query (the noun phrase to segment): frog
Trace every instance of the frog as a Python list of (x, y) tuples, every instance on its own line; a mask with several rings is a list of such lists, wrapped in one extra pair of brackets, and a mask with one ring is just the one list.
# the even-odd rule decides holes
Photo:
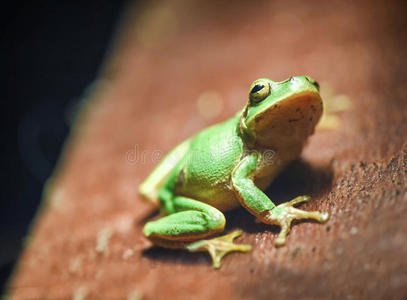
[(294, 76), (282, 81), (276, 81), (266, 78), (260, 78), (253, 81), (249, 89), (248, 99), (244, 107), (228, 120), (208, 127), (182, 142), (167, 154), (145, 180), (139, 185), (139, 191), (143, 198), (157, 205), (164, 216), (156, 220), (147, 222), (143, 228), (143, 235), (157, 246), (172, 249), (182, 249), (192, 252), (208, 252), (212, 259), (213, 268), (220, 269), (222, 257), (231, 252), (251, 252), (251, 245), (234, 243), (234, 239), (244, 232), (239, 229), (222, 236), (227, 221), (223, 213), (241, 206), (262, 223), (279, 226), (280, 230), (274, 243), (277, 248), (285, 245), (293, 220), (308, 219), (323, 223), (328, 221), (330, 215), (326, 212), (300, 210), (296, 206), (312, 199), (307, 195), (300, 195), (289, 201), (276, 205), (264, 192), (280, 172), (291, 162), (298, 158), (309, 137), (313, 134), (323, 111), (323, 105), (318, 82), (308, 76)]

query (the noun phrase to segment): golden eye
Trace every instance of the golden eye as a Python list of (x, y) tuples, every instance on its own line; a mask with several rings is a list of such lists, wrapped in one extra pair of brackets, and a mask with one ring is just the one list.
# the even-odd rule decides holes
[(254, 81), (251, 86), (250, 88), (249, 97), (251, 103), (258, 103), (268, 97), (270, 93), (270, 86), (268, 82), (262, 79), (257, 79), (259, 80)]

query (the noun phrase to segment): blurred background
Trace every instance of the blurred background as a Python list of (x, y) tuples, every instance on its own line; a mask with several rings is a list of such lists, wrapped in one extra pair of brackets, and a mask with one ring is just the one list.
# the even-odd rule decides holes
[(36, 2), (26, 1), (10, 2), (1, 11), (1, 66), (5, 91), (1, 103), (2, 107), (1, 188), (0, 217), (0, 285), (2, 288), (17, 259), (23, 244), (23, 239), (39, 205), (44, 184), (51, 173), (57, 161), (65, 139), (68, 134), (79, 99), (95, 79), (111, 43), (114, 32), (121, 15), (124, 1), (106, 1), (102, 0), (77, 3), (67, 1), (63, 2), (47, 1)]
[[(42, 225), (22, 262), (13, 287), (18, 295), (51, 295), (67, 298), (77, 288), (76, 281), (88, 285), (90, 294), (106, 296), (107, 292), (124, 299), (129, 290), (141, 288), (151, 298), (166, 297), (175, 290), (184, 290), (186, 280), (191, 294), (197, 291), (209, 299), (214, 297), (207, 285), (232, 297), (234, 291), (243, 299), (255, 294), (260, 298), (286, 298), (288, 291), (294, 300), (307, 293), (309, 299), (325, 299), (334, 292), (343, 298), (371, 295), (382, 299), (396, 291), (405, 297), (405, 258), (402, 250), (407, 247), (405, 231), (407, 205), (406, 174), (406, 89), (407, 2), (403, 1), (226, 1), (187, 0), (155, 1), (101, 1), (85, 1), (81, 5), (47, 1), (37, 3), (19, 2), (2, 9), (1, 63), (6, 92), (2, 104), (2, 127), (3, 131), (0, 218), (0, 280), (3, 285), (25, 244), (24, 238), (39, 206), (44, 185), (54, 169), (81, 103), (87, 94), (92, 94), (92, 109), (85, 110), (85, 121), (79, 124), (82, 139), (72, 140), (67, 166), (48, 199), (51, 204), (42, 219)], [(294, 229), (289, 246), (276, 250), (272, 244), (276, 232), (258, 224), (243, 210), (229, 216), (228, 224), (242, 226), (245, 234), (240, 241), (255, 245), (255, 251), (250, 255), (228, 260), (222, 272), (209, 272), (206, 257), (158, 251), (147, 257), (143, 254), (142, 226), (151, 208), (138, 197), (137, 186), (153, 167), (153, 162), (130, 164), (125, 155), (139, 145), (140, 151), (157, 149), (166, 151), (201, 128), (229, 117), (245, 104), (249, 84), (255, 78), (268, 77), (278, 81), (293, 75), (310, 75), (319, 81), (325, 103), (346, 99), (351, 102), (351, 109), (341, 112), (334, 131), (318, 131), (304, 150), (302, 158), (314, 167), (324, 167), (329, 171), (320, 178), (307, 169), (304, 177), (314, 201), (305, 208), (332, 212), (329, 226), (302, 224)], [(128, 226), (117, 234), (111, 256), (93, 256), (95, 236), (102, 225), (116, 226), (115, 219), (123, 219)], [(71, 264), (80, 255), (84, 256), (81, 270), (70, 270)], [(122, 253), (131, 248), (135, 255), (129, 260), (122, 259)], [(175, 267), (180, 275), (168, 285), (164, 283), (173, 277)], [(104, 270), (103, 276), (95, 281), (99, 270)], [(301, 192), (290, 185), (289, 192)], [(378, 286), (388, 288), (378, 294)], [(364, 295), (362, 288), (370, 288)]]

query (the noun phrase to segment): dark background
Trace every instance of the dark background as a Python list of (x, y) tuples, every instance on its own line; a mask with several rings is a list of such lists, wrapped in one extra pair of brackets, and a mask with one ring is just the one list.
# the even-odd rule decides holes
[(70, 121), (75, 111), (75, 106), (86, 89), (97, 76), (103, 60), (108, 53), (111, 40), (123, 9), (124, 1), (99, 1), (82, 1), (80, 6), (72, 2), (49, 1), (31, 2), (19, 2), (2, 8), (1, 17), (1, 56), (0, 61), (5, 92), (1, 100), (2, 128), (0, 227), (0, 287), (1, 291), (19, 255), (26, 233), (39, 205), (44, 184), (51, 173), (58, 159), (65, 139), (70, 130)]

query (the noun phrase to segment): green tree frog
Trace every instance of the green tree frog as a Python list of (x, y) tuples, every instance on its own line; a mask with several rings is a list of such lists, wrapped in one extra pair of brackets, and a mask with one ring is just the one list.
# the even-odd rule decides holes
[(223, 212), (242, 206), (263, 223), (280, 225), (281, 229), (275, 241), (276, 246), (284, 245), (293, 219), (313, 219), (319, 222), (327, 222), (329, 214), (315, 211), (310, 212), (294, 208), (297, 204), (311, 200), (309, 196), (299, 196), (289, 201), (276, 206), (263, 192), (280, 171), (289, 163), (299, 156), (307, 139), (313, 132), (323, 110), (323, 106), (318, 83), (308, 76), (296, 76), (280, 82), (264, 78), (257, 79), (251, 84), (248, 101), (244, 108), (227, 121), (208, 127), (175, 147), (159, 164), (140, 186), (139, 191), (143, 197), (159, 205), (166, 216), (146, 224), (143, 229), (143, 234), (156, 245), (167, 248), (184, 249), (191, 251), (206, 251), (211, 255), (214, 267), (219, 268), (223, 256), (232, 251), (249, 252), (252, 246), (233, 243), (233, 239), (243, 233), (239, 230), (220, 237), (208, 238), (224, 231), (226, 221)]

